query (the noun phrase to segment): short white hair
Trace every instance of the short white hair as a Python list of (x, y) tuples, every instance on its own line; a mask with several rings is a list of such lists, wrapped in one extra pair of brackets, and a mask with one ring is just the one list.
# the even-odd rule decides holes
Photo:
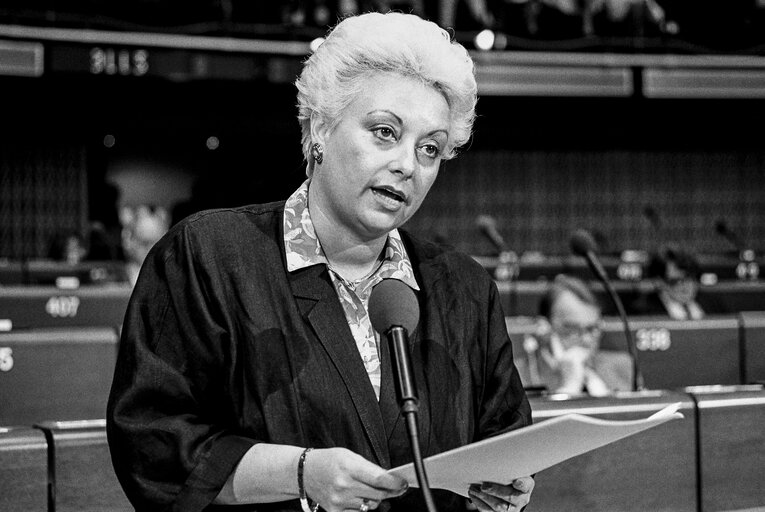
[(382, 72), (416, 78), (433, 87), (444, 95), (450, 110), (449, 143), (443, 155), (444, 159), (454, 158), (457, 148), (467, 143), (471, 135), (477, 99), (477, 88), (473, 61), (464, 47), (452, 39), (449, 33), (436, 24), (414, 15), (395, 12), (381, 13), (373, 12), (345, 18), (332, 29), (326, 39), (306, 61), (296, 84), (298, 91), (298, 119), (301, 126), (303, 155), (311, 168), (311, 116), (318, 116), (332, 127), (340, 120), (343, 111), (357, 97), (366, 78)]

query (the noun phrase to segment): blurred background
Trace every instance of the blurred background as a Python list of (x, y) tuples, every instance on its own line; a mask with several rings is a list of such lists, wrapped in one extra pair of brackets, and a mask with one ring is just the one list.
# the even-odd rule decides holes
[(171, 223), (194, 210), (285, 198), (303, 179), (293, 81), (311, 46), (341, 15), (364, 10), (393, 8), (418, 12), (449, 28), (476, 58), (480, 95), (474, 139), (459, 158), (446, 164), (436, 186), (408, 228), (478, 255), (492, 255), (495, 247), (475, 228), (476, 215), (491, 215), (514, 252), (565, 253), (572, 229), (593, 229), (603, 251), (649, 250), (659, 236), (709, 255), (743, 250), (715, 228), (722, 222), (744, 247), (760, 250), (765, 234), (763, 150), (759, 126), (765, 110), (765, 6), (759, 1), (515, 0), (386, 2), (338, 1), (290, 1), (278, 2), (145, 0), (130, 2), (47, 1), (4, 2), (0, 9), (0, 87), (4, 98), (0, 146), (0, 257), (14, 259), (46, 257), (52, 235), (63, 228), (88, 236), (94, 225), (116, 228), (120, 206), (146, 204), (167, 208)]
[[(474, 137), (457, 158), (445, 163), (429, 196), (405, 228), (470, 254), (487, 269), (498, 285), (516, 363), (533, 361), (540, 349), (539, 308), (559, 273), (581, 278), (596, 295), (604, 316), (596, 326), (603, 350), (630, 351), (636, 370), (639, 362), (647, 389), (598, 398), (550, 396), (525, 380), (536, 422), (575, 411), (607, 419), (637, 419), (677, 402), (686, 418), (540, 473), (532, 510), (765, 512), (765, 492), (760, 482), (765, 466), (765, 285), (760, 274), (765, 246), (765, 0), (293, 0), (271, 1), (219, 0), (0, 0), (0, 491), (0, 510), (131, 511), (111, 469), (103, 420), (125, 309), (146, 251), (176, 222), (195, 211), (285, 199), (305, 179), (294, 84), (302, 63), (340, 17), (370, 10), (414, 12), (439, 24), (469, 49), (476, 63), (479, 98)], [(690, 298), (677, 317), (665, 298), (678, 283)], [(588, 249), (602, 264), (609, 283), (597, 278), (583, 253)], [(626, 305), (632, 324), (620, 315), (614, 295)], [(658, 295), (668, 311), (645, 308)]]

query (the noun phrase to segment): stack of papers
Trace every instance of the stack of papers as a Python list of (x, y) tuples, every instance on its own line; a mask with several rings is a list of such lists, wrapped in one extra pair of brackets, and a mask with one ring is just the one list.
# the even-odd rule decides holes
[[(571, 458), (656, 426), (669, 420), (683, 418), (682, 413), (678, 412), (681, 402), (666, 407), (647, 418), (638, 420), (605, 420), (574, 413), (559, 416), (549, 420), (441, 453), (423, 460), (429, 486), (433, 488), (445, 489), (467, 497), (469, 486), (474, 483), (487, 482), (508, 483), (517, 478), (531, 475)], [(412, 463), (388, 470), (389, 472), (405, 478), (411, 486), (419, 486), (414, 466)]]

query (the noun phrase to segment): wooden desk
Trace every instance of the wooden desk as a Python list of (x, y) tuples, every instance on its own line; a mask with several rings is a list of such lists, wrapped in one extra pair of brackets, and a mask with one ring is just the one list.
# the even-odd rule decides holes
[(531, 398), (534, 421), (538, 422), (567, 413), (580, 413), (605, 419), (624, 420), (644, 418), (672, 403), (681, 402), (682, 420), (674, 420), (563, 462), (537, 474), (535, 488), (529, 510), (549, 512), (565, 511), (612, 512), (648, 511), (655, 512), (697, 512), (697, 487), (694, 402), (685, 394), (664, 392), (645, 394), (629, 394), (622, 398), (581, 398), (556, 401), (542, 398)]
[[(722, 316), (693, 321), (685, 321), (646, 317), (630, 319), (630, 325), (638, 350), (638, 360), (648, 389), (677, 389), (693, 385), (722, 384), (732, 385), (741, 383), (741, 363), (739, 355), (739, 322), (736, 316)], [(623, 326), (619, 319), (609, 318), (605, 323), (601, 346), (605, 350), (627, 350)]]
[(52, 472), (51, 498), (55, 512), (130, 512), (134, 510), (123, 493), (112, 467), (105, 429), (105, 420), (92, 421), (46, 422), (37, 425), (46, 435), (53, 465)]
[(8, 327), (0, 330), (13, 330), (29, 328), (41, 328), (103, 326), (118, 327), (122, 324), (132, 288), (128, 285), (83, 286), (69, 291), (50, 286), (24, 286), (0, 287), (0, 323)]
[(0, 333), (0, 425), (31, 425), (36, 422), (50, 420), (72, 420), (98, 418), (104, 417), (116, 360), (118, 340), (115, 329), (99, 328), (73, 328), (52, 330), (46, 329)]
[(0, 510), (11, 512), (48, 512), (47, 487), (48, 482), (47, 463), (47, 445), (46, 440), (42, 432), (29, 426), (0, 428)]
[[(551, 285), (550, 281), (499, 281), (497, 284), (504, 312), (509, 316), (533, 316), (539, 314), (539, 304)], [(615, 290), (625, 304), (635, 300), (646, 287), (646, 283), (623, 281), (617, 281), (612, 283)], [(617, 311), (610, 299), (604, 286), (599, 282), (585, 280), (603, 308), (603, 315), (616, 315)]]
[(701, 508), (702, 512), (765, 510), (765, 484), (763, 480), (765, 473), (765, 391), (759, 385), (688, 390), (698, 403)]
[(740, 314), (740, 319), (742, 330), (742, 340), (741, 355), (743, 368), (742, 383), (745, 384), (757, 382), (765, 383), (765, 312), (744, 312)]
[(728, 313), (735, 313), (745, 311), (765, 311), (765, 281), (761, 280), (757, 281), (744, 281), (733, 280), (729, 281), (721, 281), (714, 285), (708, 286), (700, 286), (698, 296), (700, 302), (706, 298), (712, 303), (721, 311)]

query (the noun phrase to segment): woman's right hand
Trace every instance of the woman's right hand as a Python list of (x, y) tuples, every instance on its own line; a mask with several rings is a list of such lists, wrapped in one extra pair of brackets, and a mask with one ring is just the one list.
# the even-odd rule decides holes
[(381, 501), (402, 495), (407, 489), (409, 484), (404, 479), (388, 473), (387, 471), (357, 454), (345, 448), (313, 449), (306, 457), (304, 473), (304, 485), (307, 496), (328, 512), (351, 511), (359, 511), (365, 502), (369, 510), (376, 509)]

